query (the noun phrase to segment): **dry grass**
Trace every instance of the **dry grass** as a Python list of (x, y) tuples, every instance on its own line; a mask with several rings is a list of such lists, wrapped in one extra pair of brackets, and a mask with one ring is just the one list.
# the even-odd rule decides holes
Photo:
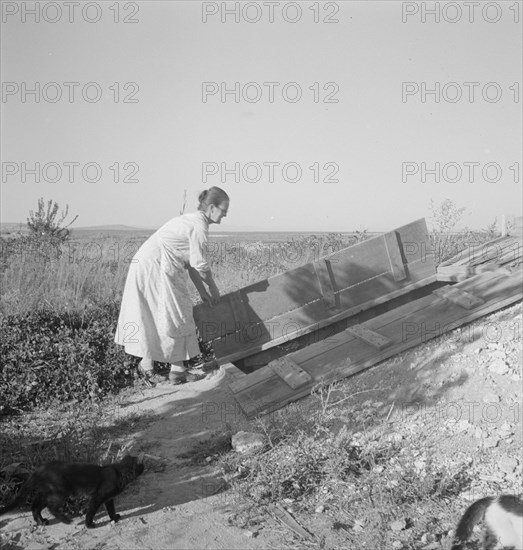
[[(269, 443), (265, 452), (254, 459), (240, 458), (227, 453), (221, 438), (213, 452), (222, 456), (221, 464), (232, 485), (259, 515), (260, 508), (272, 502), (286, 501), (293, 509), (309, 512), (319, 505), (338, 511), (337, 529), (345, 536), (345, 548), (391, 548), (390, 524), (400, 506), (407, 516), (420, 518), (408, 536), (420, 536), (426, 531), (438, 532), (438, 542), (448, 536), (450, 521), (431, 529), (430, 523), (441, 516), (442, 502), (460, 492), (469, 481), (464, 473), (465, 462), (457, 461), (445, 466), (434, 461), (423, 461), (423, 476), (419, 470), (419, 456), (431, 448), (427, 431), (397, 445), (386, 424), (370, 433), (359, 434), (339, 427), (337, 420), (350, 414), (347, 403), (333, 406), (328, 388), (318, 388), (316, 408), (305, 415), (291, 406), (261, 421), (258, 427), (266, 433)], [(81, 240), (68, 242), (58, 250), (8, 249), (4, 246), (0, 268), (2, 291), (0, 304), (3, 311), (16, 315), (39, 308), (44, 304), (59, 311), (78, 310), (87, 306), (120, 302), (131, 255), (145, 238), (131, 239), (127, 236), (119, 239), (99, 238), (95, 247)], [(7, 498), (20, 481), (11, 465), (20, 463), (28, 470), (45, 460), (56, 457), (94, 462), (109, 459), (109, 455), (121, 449), (122, 443), (110, 444), (115, 440), (115, 431), (128, 431), (134, 419), (103, 424), (105, 404), (72, 404), (70, 408), (43, 410), (2, 421), (0, 498)], [(231, 242), (211, 251), (210, 262), (219, 288), (225, 293), (303, 264), (367, 237), (366, 232), (352, 237), (337, 235), (310, 236), (284, 243), (263, 243)], [(438, 263), (457, 253), (472, 242), (484, 242), (495, 237), (489, 233), (432, 235)], [(199, 449), (195, 461), (209, 454), (209, 449)], [(410, 538), (403, 548), (418, 548)], [(193, 302), (197, 301), (196, 290), (191, 290)], [(376, 533), (384, 540), (376, 540)]]

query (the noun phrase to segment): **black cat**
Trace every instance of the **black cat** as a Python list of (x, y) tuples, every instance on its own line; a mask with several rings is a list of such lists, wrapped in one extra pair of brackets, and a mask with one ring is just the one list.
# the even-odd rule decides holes
[(127, 485), (138, 477), (144, 470), (144, 464), (136, 457), (127, 455), (119, 462), (103, 466), (91, 464), (61, 462), (57, 461), (44, 464), (36, 470), (24, 484), (14, 501), (0, 509), (0, 515), (5, 513), (23, 504), (29, 493), (34, 494), (31, 507), (34, 520), (39, 525), (48, 525), (48, 520), (42, 518), (41, 511), (47, 506), (53, 515), (58, 519), (66, 523), (70, 523), (71, 519), (63, 513), (63, 506), (66, 498), (75, 494), (84, 493), (90, 497), (88, 502), (85, 521), (85, 525), (89, 528), (95, 527), (93, 519), (99, 507), (104, 503), (111, 520), (117, 522), (121, 516), (115, 513), (114, 499)]

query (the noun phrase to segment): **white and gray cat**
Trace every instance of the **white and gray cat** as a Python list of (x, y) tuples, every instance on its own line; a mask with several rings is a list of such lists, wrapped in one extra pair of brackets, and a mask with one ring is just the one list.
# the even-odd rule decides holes
[(483, 546), (484, 550), (493, 550), (497, 548), (505, 550), (523, 550), (523, 500), (513, 495), (504, 495), (497, 497), (486, 497), (475, 502), (466, 510), (457, 527), (453, 543), (452, 550), (464, 550), (466, 541), (470, 538), (475, 525), (484, 519), (486, 524), (484, 534)]

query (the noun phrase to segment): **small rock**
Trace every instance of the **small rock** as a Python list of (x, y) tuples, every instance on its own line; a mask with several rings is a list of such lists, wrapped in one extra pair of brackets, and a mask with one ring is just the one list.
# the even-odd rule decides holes
[(392, 543), (392, 547), (394, 548), (398, 548), (399, 549), (403, 547), (403, 543), (400, 541), (395, 541)]
[(518, 465), (518, 462), (516, 458), (505, 456), (500, 460), (499, 464), (499, 468), (504, 472), (508, 474), (510, 474), (514, 472)]
[(496, 374), (502, 375), (507, 373), (509, 369), (508, 365), (505, 361), (501, 359), (497, 359), (490, 364), (489, 369), (492, 372)]
[(499, 442), (499, 438), (495, 436), (489, 436), (491, 437), (487, 437), (483, 442), (484, 446), (487, 448), (493, 448), (497, 446)]
[(361, 532), (364, 530), (363, 521), (361, 520), (355, 520), (353, 527), (352, 526), (353, 531), (357, 532)]
[(233, 449), (237, 452), (244, 454), (248, 453), (255, 452), (263, 448), (265, 444), (265, 440), (262, 434), (250, 432), (240, 431), (233, 435), (231, 441)]
[(247, 530), (242, 534), (248, 538), (253, 538), (255, 536), (254, 533), (254, 532)]
[(421, 543), (426, 544), (432, 543), (435, 542), (435, 535), (431, 533), (424, 533), (420, 540)]
[(323, 505), (319, 505), (321, 506), (316, 507), (315, 512), (319, 514), (324, 512), (325, 508)]
[(474, 436), (478, 439), (482, 439), (484, 436), (485, 435), (483, 431), (480, 427), (478, 427), (475, 429)]
[(398, 532), (402, 530), (406, 527), (406, 522), (404, 518), (398, 520), (396, 520), (390, 523), (390, 527), (393, 531)]
[(513, 432), (513, 427), (510, 423), (506, 422), (504, 422), (501, 426), (499, 430), (501, 432), (505, 432), (509, 434), (512, 434)]

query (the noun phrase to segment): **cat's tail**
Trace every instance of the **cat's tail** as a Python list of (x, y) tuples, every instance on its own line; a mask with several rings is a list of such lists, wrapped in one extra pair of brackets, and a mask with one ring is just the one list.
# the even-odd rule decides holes
[(472, 533), (474, 526), (482, 520), (488, 507), (496, 500), (495, 497), (486, 497), (475, 502), (466, 510), (457, 527), (451, 550), (463, 550), (463, 544), (468, 540)]
[(10, 503), (5, 506), (0, 508), (0, 516), (18, 507), (23, 504), (26, 498), (28, 493), (33, 486), (33, 476), (31, 476), (22, 486), (19, 492), (15, 498)]

